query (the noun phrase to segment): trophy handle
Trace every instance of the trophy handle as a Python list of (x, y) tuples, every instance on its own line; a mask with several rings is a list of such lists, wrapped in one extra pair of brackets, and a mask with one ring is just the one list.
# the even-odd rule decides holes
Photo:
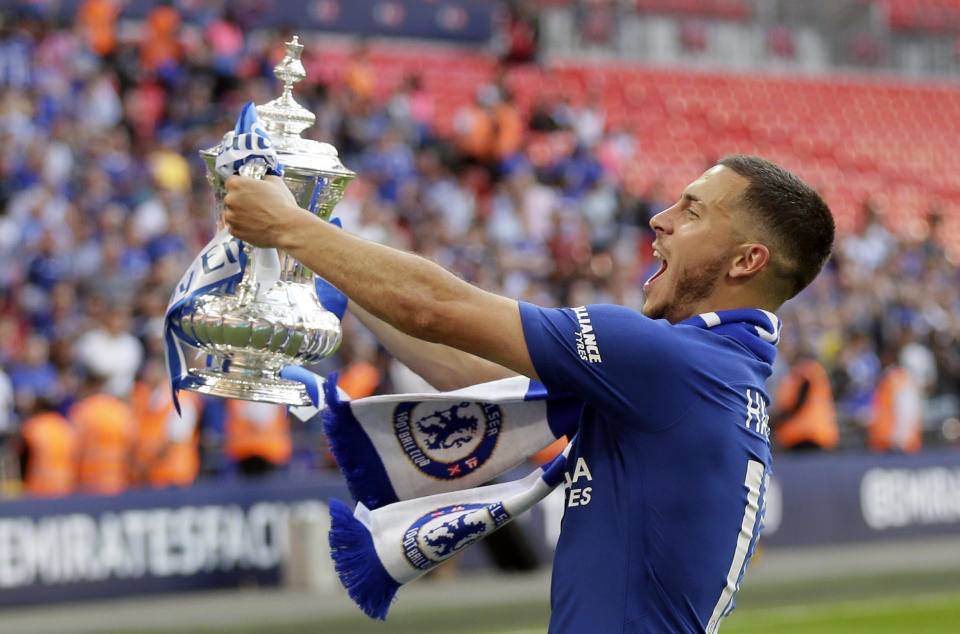
[[(256, 275), (256, 263), (257, 259), (254, 255), (254, 246), (244, 241), (243, 246), (246, 262), (242, 276), (237, 288), (236, 296), (240, 305), (251, 303), (255, 298), (260, 286)], [(266, 174), (268, 167), (264, 160), (259, 158), (246, 161), (237, 171), (240, 176), (262, 180)]]

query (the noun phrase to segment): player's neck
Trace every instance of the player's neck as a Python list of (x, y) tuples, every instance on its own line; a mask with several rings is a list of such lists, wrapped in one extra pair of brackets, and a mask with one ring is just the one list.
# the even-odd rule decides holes
[(776, 313), (781, 304), (767, 296), (756, 293), (745, 287), (723, 289), (728, 292), (716, 293), (692, 306), (693, 312), (688, 317), (705, 313), (739, 309), (758, 309)]

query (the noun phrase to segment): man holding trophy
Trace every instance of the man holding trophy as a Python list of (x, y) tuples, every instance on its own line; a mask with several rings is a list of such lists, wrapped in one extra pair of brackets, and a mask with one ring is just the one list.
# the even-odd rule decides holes
[[(342, 166), (335, 147), (299, 136), (316, 118), (293, 100), (292, 86), (306, 75), (299, 58), (303, 48), (295, 36), (274, 74), (284, 83), (282, 96), (262, 106), (245, 105), (235, 128), (215, 147), (201, 151), (215, 196), (217, 232), (183, 275), (167, 306), (164, 337), (173, 397), (182, 389), (233, 399), (286, 405), (302, 420), (313, 416), (326, 404), (324, 429), (361, 514), (368, 513), (375, 535), (340, 502), (331, 500), (333, 554), (339, 575), (353, 597), (370, 616), (384, 618), (398, 586), (416, 578), (537, 502), (562, 480), (562, 469), (537, 470), (523, 482), (473, 490), (574, 429), (581, 404), (566, 398), (548, 405), (546, 389), (525, 377), (462, 394), (401, 395), (400, 399), (375, 397), (350, 403), (338, 400), (335, 377), (325, 383), (303, 367), (334, 353), (341, 340), (340, 320), (348, 303), (345, 296), (296, 258), (294, 251), (278, 250), (272, 236), (233, 236), (225, 225), (228, 209), (226, 183), (237, 179), (267, 185), (279, 201), (263, 198), (267, 206), (286, 205), (312, 217), (324, 227), (348, 235), (326, 221), (354, 173)], [(445, 346), (418, 340), (361, 310), (362, 298), (354, 310), (398, 358), (439, 386), (459, 387), (515, 374), (500, 365)], [(191, 367), (185, 349), (196, 348), (207, 361), (200, 367)]]
[[(310, 212), (279, 176), (226, 178), (222, 217), (231, 236), (260, 249), (278, 249), (349, 296), (353, 312), (377, 334), (391, 353), (434, 384), (468, 388), (439, 396), (409, 395), (342, 401), (329, 380), (326, 385), (326, 432), (357, 503), (355, 512), (332, 500), (331, 546), (338, 573), (353, 599), (371, 616), (384, 618), (397, 588), (529, 508), (562, 482), (566, 489), (564, 518), (555, 557), (550, 632), (715, 631), (730, 610), (761, 529), (770, 458), (764, 384), (775, 356), (781, 323), (772, 312), (814, 279), (831, 251), (834, 224), (828, 208), (812, 189), (781, 167), (756, 157), (730, 156), (689, 184), (680, 201), (651, 220), (661, 267), (645, 284), (646, 302), (642, 313), (609, 304), (549, 310), (478, 289), (424, 258), (355, 237)], [(554, 462), (515, 482), (478, 487), (562, 434), (575, 438)], [(437, 403), (425, 417), (416, 413), (428, 402)]]

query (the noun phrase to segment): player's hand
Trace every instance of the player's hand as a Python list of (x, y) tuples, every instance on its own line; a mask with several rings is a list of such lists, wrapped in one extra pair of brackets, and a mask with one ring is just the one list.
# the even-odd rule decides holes
[(232, 176), (225, 181), (226, 193), (224, 200), (223, 219), (232, 235), (257, 247), (283, 247), (287, 237), (296, 234), (298, 225), (313, 215), (299, 208), (293, 195), (280, 177), (268, 176), (261, 180), (238, 176)]

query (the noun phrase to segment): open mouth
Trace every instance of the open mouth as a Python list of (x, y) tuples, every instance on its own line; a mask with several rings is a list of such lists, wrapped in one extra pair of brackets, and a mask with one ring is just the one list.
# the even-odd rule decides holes
[(660, 267), (644, 284), (644, 290), (648, 289), (654, 282), (658, 278), (668, 269), (668, 263), (667, 261), (658, 250), (654, 249), (653, 255), (660, 260)]

